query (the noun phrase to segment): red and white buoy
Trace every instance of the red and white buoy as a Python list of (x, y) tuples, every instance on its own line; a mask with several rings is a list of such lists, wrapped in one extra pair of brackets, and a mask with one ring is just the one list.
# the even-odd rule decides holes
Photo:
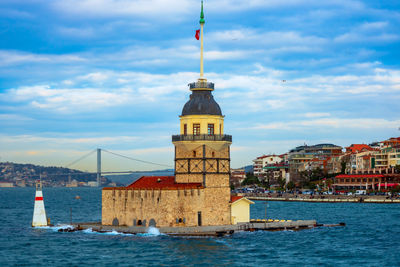
[(32, 227), (43, 226), (48, 226), (48, 222), (46, 216), (45, 208), (44, 203), (42, 189), (42, 185), (41, 180), (40, 180), (36, 182), (36, 189), (35, 200), (33, 218), (32, 223)]

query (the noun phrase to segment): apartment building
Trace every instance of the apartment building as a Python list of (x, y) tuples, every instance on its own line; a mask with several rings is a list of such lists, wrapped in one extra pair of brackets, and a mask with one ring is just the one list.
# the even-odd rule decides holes
[(259, 157), (258, 157), (252, 161), (254, 162), (253, 167), (254, 174), (261, 182), (261, 180), (265, 180), (266, 176), (266, 170), (263, 168), (269, 164), (273, 164), (280, 163), (284, 160), (283, 159), (281, 156), (277, 155), (264, 155)]

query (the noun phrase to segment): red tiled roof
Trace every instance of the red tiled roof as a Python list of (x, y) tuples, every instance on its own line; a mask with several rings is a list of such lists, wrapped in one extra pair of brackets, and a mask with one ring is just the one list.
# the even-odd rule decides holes
[(353, 153), (360, 152), (363, 150), (371, 151), (374, 150), (373, 148), (365, 144), (352, 144), (351, 146), (347, 147), (346, 148), (347, 151), (349, 151)]
[(126, 188), (135, 189), (162, 189), (166, 190), (170, 189), (192, 189), (203, 188), (203, 187), (201, 183), (175, 183), (175, 177), (173, 176), (143, 176), (131, 184), (126, 187)]
[(343, 175), (339, 175), (334, 178), (381, 178), (385, 176), (381, 174), (341, 174)]
[(229, 202), (233, 203), (238, 200), (244, 197), (242, 196), (231, 196), (231, 201)]

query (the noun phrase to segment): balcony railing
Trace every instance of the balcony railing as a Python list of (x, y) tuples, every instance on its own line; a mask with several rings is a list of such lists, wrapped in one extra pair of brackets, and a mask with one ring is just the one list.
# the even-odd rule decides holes
[(225, 141), (232, 142), (232, 136), (230, 135), (213, 135), (201, 134), (199, 135), (174, 135), (172, 136), (172, 140), (173, 142), (178, 141)]
[(192, 89), (201, 88), (205, 88), (214, 90), (214, 83), (210, 82), (193, 82), (188, 84), (191, 90)]

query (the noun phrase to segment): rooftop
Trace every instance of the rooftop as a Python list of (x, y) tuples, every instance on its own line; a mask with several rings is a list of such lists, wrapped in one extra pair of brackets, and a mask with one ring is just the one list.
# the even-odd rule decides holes
[(346, 151), (354, 153), (357, 153), (363, 151), (369, 151), (376, 150), (368, 145), (364, 144), (352, 144), (351, 146), (347, 147), (346, 146)]
[(200, 183), (176, 183), (175, 181), (175, 177), (173, 176), (143, 176), (131, 184), (126, 187), (126, 188), (131, 189), (161, 189), (165, 190), (188, 189), (192, 189), (203, 188), (202, 184)]

